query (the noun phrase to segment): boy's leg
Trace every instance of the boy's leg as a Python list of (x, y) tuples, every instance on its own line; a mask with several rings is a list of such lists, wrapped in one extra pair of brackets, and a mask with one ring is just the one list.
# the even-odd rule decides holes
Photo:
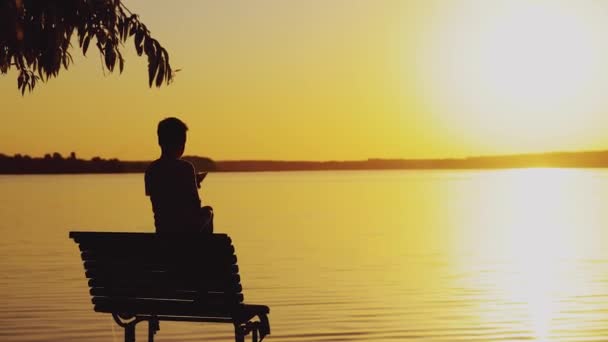
[(201, 213), (202, 223), (201, 230), (202, 232), (213, 233), (214, 228), (213, 225), (213, 208), (210, 206), (203, 206), (205, 207), (201, 207)]

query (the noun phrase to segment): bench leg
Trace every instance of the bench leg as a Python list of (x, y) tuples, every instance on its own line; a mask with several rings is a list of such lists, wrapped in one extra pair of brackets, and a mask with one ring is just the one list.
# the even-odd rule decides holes
[(245, 340), (245, 335), (243, 329), (240, 325), (235, 324), (234, 326), (235, 330), (235, 341), (238, 342), (244, 342)]
[(135, 342), (135, 328), (136, 324), (129, 324), (125, 326), (125, 342)]
[(154, 342), (154, 336), (159, 329), (159, 321), (156, 319), (152, 318), (148, 320), (148, 342)]

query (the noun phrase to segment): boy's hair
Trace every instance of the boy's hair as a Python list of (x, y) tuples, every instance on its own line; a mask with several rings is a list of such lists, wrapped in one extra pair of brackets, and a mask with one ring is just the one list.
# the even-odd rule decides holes
[(158, 142), (161, 147), (172, 147), (179, 146), (185, 144), (186, 138), (186, 132), (188, 128), (185, 123), (177, 118), (173, 117), (168, 117), (159, 122), (157, 130), (158, 138)]

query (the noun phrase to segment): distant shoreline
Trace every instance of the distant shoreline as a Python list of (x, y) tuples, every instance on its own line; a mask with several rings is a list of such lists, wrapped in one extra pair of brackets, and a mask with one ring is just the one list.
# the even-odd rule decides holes
[[(482, 170), (528, 168), (608, 168), (608, 150), (604, 151), (570, 152), (559, 152), (470, 157), (464, 158), (430, 159), (371, 159), (355, 161), (285, 161), (263, 160), (246, 160), (214, 161), (210, 158), (186, 155), (185, 159), (193, 163), (198, 171), (219, 172), (270, 172), (303, 171), (376, 170)], [(101, 174), (124, 173), (140, 173), (144, 172), (150, 161), (121, 161), (117, 159), (105, 159), (97, 157), (88, 160), (80, 159), (73, 153), (66, 159), (57, 152), (40, 157), (32, 157), (25, 155), (8, 156), (0, 153), (0, 174)]]

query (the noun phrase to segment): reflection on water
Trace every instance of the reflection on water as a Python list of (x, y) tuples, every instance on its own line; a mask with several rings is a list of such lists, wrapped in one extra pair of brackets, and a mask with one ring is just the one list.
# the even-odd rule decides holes
[[(606, 238), (608, 191), (608, 172), (601, 170), (524, 169), (520, 170), (470, 172), (422, 171), (210, 174), (201, 196), (216, 209), (216, 230), (230, 233), (236, 246), (247, 301), (271, 306), (272, 341), (433, 341), (476, 340), (596, 341), (608, 339), (608, 254), (601, 244)], [(69, 230), (122, 231), (154, 231), (150, 205), (143, 193), (143, 175), (84, 175), (76, 176), (0, 176), (0, 268), (0, 295), (0, 341), (37, 341), (60, 340), (121, 341), (122, 333), (109, 316), (93, 312), (76, 246), (66, 237)], [(198, 340), (232, 341), (231, 327), (216, 324), (162, 323), (157, 341)]]

